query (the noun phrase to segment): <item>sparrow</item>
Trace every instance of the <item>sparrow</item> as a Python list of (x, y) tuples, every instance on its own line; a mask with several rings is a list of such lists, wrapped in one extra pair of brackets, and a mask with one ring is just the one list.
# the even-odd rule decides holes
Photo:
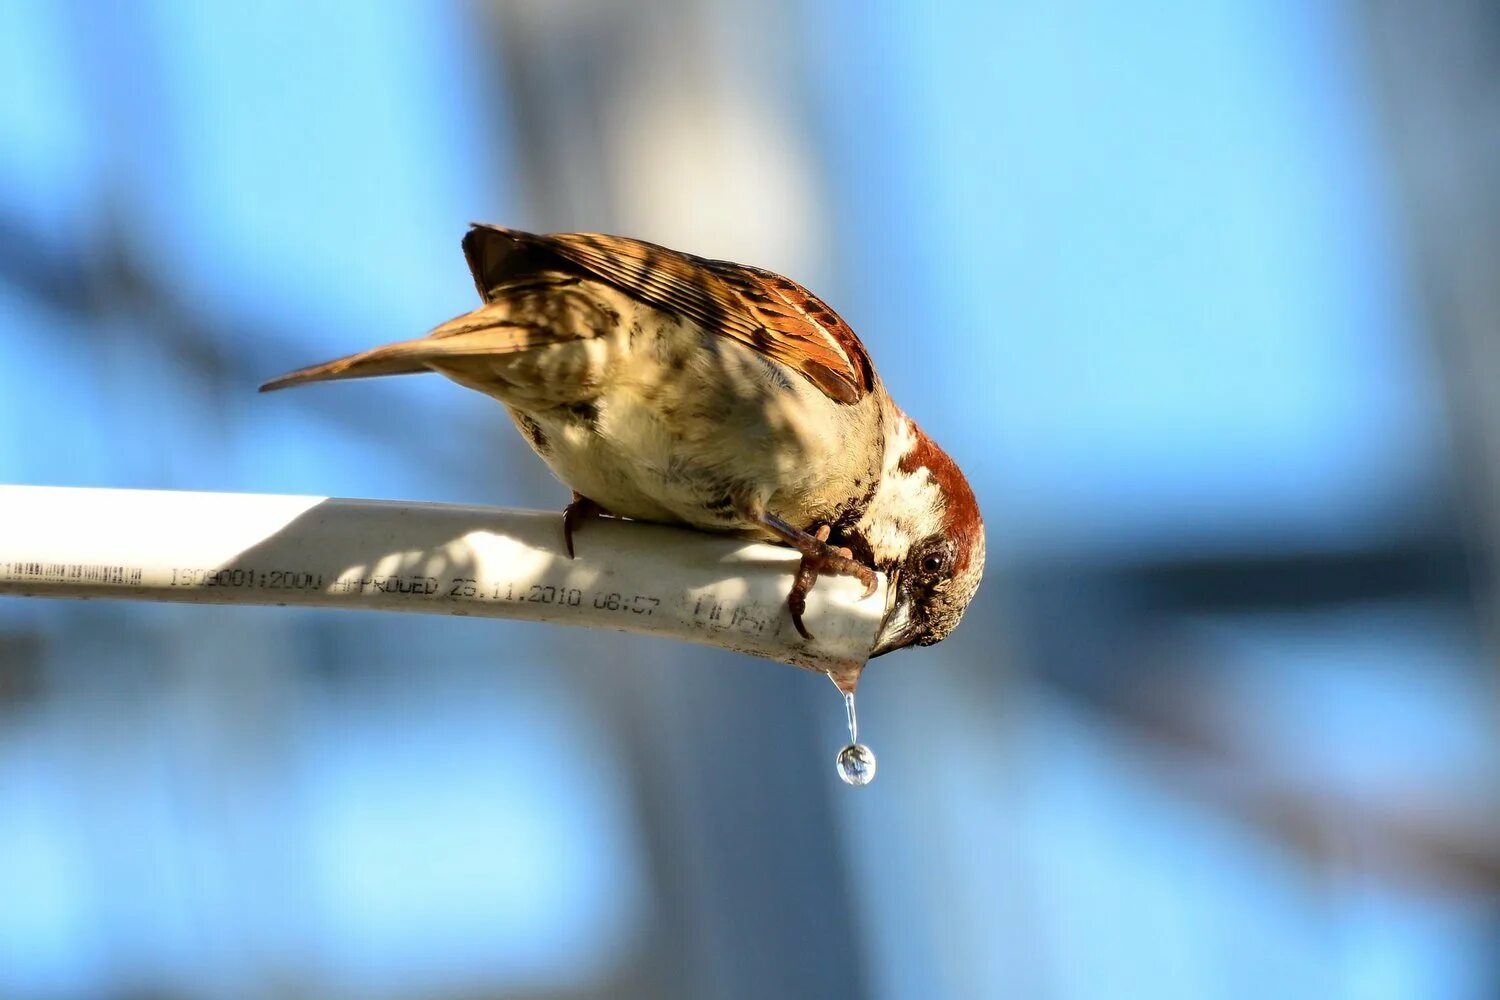
[(536, 453), (574, 494), (563, 515), (563, 540), (571, 557), (573, 534), (588, 517), (602, 514), (780, 541), (802, 554), (787, 603), (792, 622), (803, 638), (812, 639), (803, 621), (806, 597), (821, 573), (853, 575), (874, 594), (878, 571), (888, 578), (888, 609), (870, 656), (940, 641), (954, 630), (980, 583), (986, 553), (983, 526), (975, 495), (955, 462), (892, 400), (861, 341), (839, 315), (802, 285), (757, 267), (689, 255), (636, 239), (589, 233), (536, 234), (475, 223), (461, 244), (483, 305), (414, 338), (291, 372), (260, 386), (263, 391), (328, 380), (433, 372), (499, 400)]

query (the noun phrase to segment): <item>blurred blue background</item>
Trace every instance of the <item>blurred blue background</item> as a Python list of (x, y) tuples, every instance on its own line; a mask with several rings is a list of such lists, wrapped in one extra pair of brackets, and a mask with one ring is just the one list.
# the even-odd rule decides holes
[(861, 688), (862, 733), (881, 755), (880, 780), (854, 792), (833, 776), (844, 719), (826, 680), (728, 654), (525, 624), (284, 610), (0, 600), (0, 998), (1162, 997), (1481, 998), (1500, 994), (1500, 791), (1494, 574), (1500, 521), (1500, 20), (1492, 3), (1054, 3), (670, 2), (115, 4), (0, 4), (0, 482), (330, 494), (559, 508), (567, 500), (492, 403), (433, 376), (256, 396), (256, 384), (289, 368), (420, 332), (475, 302), (457, 243), (471, 218), (542, 231), (612, 231), (782, 270), (825, 295), (865, 338), (894, 394), (967, 468), (987, 513), (992, 568), (965, 625), (943, 646), (877, 661)]

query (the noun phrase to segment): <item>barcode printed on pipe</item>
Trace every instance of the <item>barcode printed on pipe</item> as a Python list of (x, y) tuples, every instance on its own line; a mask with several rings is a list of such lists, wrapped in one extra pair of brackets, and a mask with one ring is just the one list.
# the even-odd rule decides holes
[(0, 577), (62, 583), (97, 584), (132, 586), (141, 585), (143, 578), (143, 570), (137, 567), (39, 562), (0, 563)]

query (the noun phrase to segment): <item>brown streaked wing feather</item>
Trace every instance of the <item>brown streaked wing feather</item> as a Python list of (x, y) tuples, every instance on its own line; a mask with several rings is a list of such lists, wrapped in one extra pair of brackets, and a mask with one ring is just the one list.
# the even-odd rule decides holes
[(820, 379), (811, 375), (808, 366), (819, 366), (846, 388), (851, 397), (845, 402), (856, 402), (874, 388), (874, 367), (862, 342), (838, 314), (799, 283), (778, 274), (749, 266), (715, 261), (703, 262), (736, 291), (755, 317), (782, 343), (798, 348), (806, 363), (796, 366), (822, 385)]
[[(799, 372), (833, 400), (854, 404), (874, 388), (873, 364), (858, 337), (834, 311), (799, 284), (774, 273), (725, 261), (707, 260), (634, 239), (597, 234), (556, 234), (529, 237), (570, 261), (648, 303), (694, 320), (706, 329), (732, 338)], [(505, 231), (515, 239), (523, 234)]]

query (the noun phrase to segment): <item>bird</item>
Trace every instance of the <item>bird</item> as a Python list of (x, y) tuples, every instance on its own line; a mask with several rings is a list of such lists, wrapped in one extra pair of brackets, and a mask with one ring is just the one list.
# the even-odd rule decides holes
[(877, 572), (887, 577), (887, 608), (870, 656), (941, 641), (955, 629), (979, 586), (985, 562), (985, 532), (976, 497), (959, 466), (893, 401), (860, 338), (830, 306), (789, 277), (748, 265), (699, 257), (637, 239), (593, 233), (535, 233), (475, 222), (461, 243), (482, 304), (425, 334), (290, 372), (261, 385), (261, 392), (325, 381), (433, 371), (500, 401), (529, 445), (573, 494), (561, 520), (566, 551), (573, 555), (573, 535), (593, 516), (609, 515), (781, 542), (802, 554), (786, 603), (792, 623), (803, 639), (813, 640), (803, 620), (807, 596), (822, 573), (852, 576), (864, 583), (866, 599), (878, 589)]

